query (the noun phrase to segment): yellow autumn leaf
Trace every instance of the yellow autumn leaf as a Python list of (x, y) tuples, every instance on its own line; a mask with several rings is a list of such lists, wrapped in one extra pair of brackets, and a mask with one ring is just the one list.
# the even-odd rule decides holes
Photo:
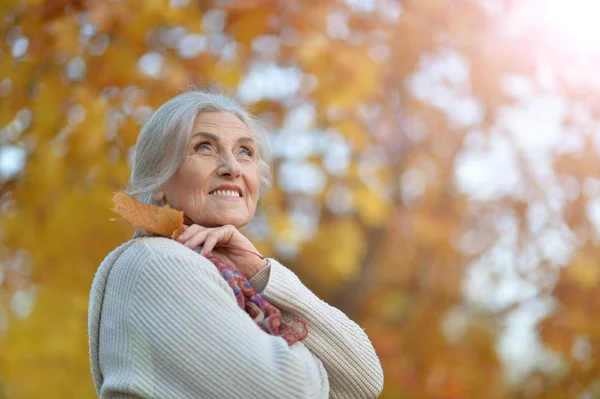
[(161, 207), (143, 203), (134, 197), (122, 192), (118, 192), (114, 194), (113, 199), (115, 206), (113, 210), (118, 213), (135, 227), (144, 229), (167, 237), (176, 238), (184, 231), (183, 216), (183, 212), (173, 209), (168, 205)]

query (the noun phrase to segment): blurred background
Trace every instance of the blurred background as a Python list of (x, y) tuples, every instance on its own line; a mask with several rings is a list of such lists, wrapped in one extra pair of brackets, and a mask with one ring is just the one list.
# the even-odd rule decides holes
[(340, 308), (368, 331), (386, 371), (383, 398), (600, 398), (600, 98), (600, 3), (591, 0), (200, 0), (2, 0), (0, 14), (0, 398), (95, 398), (87, 350), (87, 304), (93, 275), (103, 258), (134, 232), (126, 223), (112, 221), (111, 194), (125, 187), (138, 132), (151, 113), (166, 100), (190, 87), (215, 87), (237, 98), (265, 123), (275, 157), (274, 188), (262, 201), (262, 209), (245, 232), (264, 254), (283, 260), (321, 297)]

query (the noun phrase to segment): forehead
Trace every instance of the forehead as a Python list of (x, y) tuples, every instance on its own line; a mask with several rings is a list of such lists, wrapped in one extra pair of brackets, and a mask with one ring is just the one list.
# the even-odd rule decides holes
[(194, 122), (192, 134), (203, 132), (207, 133), (211, 133), (216, 135), (223, 139), (235, 140), (241, 137), (252, 137), (252, 133), (248, 127), (236, 116), (233, 114), (225, 112), (203, 112), (198, 114)]

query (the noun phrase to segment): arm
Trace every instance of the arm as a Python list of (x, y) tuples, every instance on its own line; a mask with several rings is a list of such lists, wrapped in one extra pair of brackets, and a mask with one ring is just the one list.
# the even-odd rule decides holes
[[(131, 352), (133, 356), (133, 376), (126, 394), (120, 391), (106, 397), (133, 398), (259, 397), (312, 398), (328, 397), (328, 380), (321, 364), (302, 343), (289, 347), (282, 338), (271, 336), (262, 331), (237, 304), (229, 287), (209, 261), (197, 255), (171, 256), (155, 255), (141, 269), (131, 301), (128, 322), (130, 333), (135, 335)], [(116, 379), (122, 370), (110, 369)], [(105, 369), (105, 382), (112, 378)]]
[(308, 322), (309, 334), (305, 342), (309, 350), (321, 360), (328, 374), (332, 398), (377, 398), (383, 389), (383, 373), (380, 362), (366, 333), (342, 312), (321, 300), (302, 284), (295, 274), (275, 260), (270, 259), (271, 266), (263, 268), (250, 282), (264, 297), (281, 310), (284, 316), (297, 316)]

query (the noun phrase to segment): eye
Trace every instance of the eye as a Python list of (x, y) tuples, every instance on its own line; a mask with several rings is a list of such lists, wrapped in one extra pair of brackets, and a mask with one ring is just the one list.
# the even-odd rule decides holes
[(209, 142), (205, 141), (204, 142), (200, 142), (194, 146), (194, 151), (198, 152), (199, 151), (203, 152), (205, 151), (209, 151), (211, 148), (211, 146)]
[(243, 146), (242, 148), (241, 146), (239, 153), (241, 154), (245, 154), (246, 156), (251, 158), (254, 154), (253, 150), (248, 147)]

